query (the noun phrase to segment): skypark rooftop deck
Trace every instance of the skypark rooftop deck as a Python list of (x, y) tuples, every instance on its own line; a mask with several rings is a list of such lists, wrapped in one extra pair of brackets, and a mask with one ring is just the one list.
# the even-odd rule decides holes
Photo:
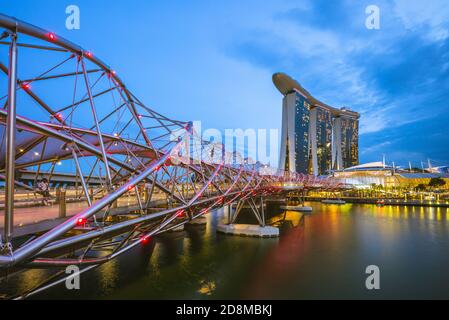
[(354, 111), (344, 108), (339, 109), (330, 106), (322, 102), (314, 97), (305, 89), (299, 84), (299, 82), (284, 73), (275, 73), (273, 76), (273, 81), (276, 87), (283, 95), (287, 95), (289, 93), (293, 91), (297, 91), (302, 95), (314, 106), (322, 107), (331, 111), (334, 116), (344, 116), (349, 117), (360, 118), (360, 114)]

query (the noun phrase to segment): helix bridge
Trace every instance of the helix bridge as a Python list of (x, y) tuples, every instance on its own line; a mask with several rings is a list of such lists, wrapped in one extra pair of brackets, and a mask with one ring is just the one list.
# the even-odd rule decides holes
[[(134, 95), (115, 71), (93, 53), (56, 34), (0, 13), (0, 180), (4, 180), (5, 194), (4, 232), (2, 236), (0, 258), (0, 277), (37, 268), (56, 270), (47, 280), (22, 294), (22, 298), (62, 282), (69, 276), (63, 272), (67, 266), (77, 265), (82, 273), (96, 267), (140, 245), (144, 245), (155, 236), (183, 225), (213, 210), (238, 203), (248, 203), (255, 206), (254, 199), (279, 195), (290, 191), (289, 187), (331, 189), (338, 188), (338, 184), (331, 179), (276, 171), (268, 174), (262, 172), (260, 166), (243, 161), (241, 156), (226, 151), (223, 145), (201, 140), (191, 122), (174, 120), (158, 112)], [(20, 170), (35, 169), (37, 176), (44, 171), (51, 176), (63, 172), (73, 172), (80, 182), (86, 207), (47, 231), (17, 242), (14, 233), (14, 197), (17, 190), (28, 187), (20, 181)], [(133, 215), (121, 220), (113, 213), (119, 199), (126, 196), (134, 197), (138, 205)], [(89, 182), (94, 176), (100, 181), (92, 187)]]

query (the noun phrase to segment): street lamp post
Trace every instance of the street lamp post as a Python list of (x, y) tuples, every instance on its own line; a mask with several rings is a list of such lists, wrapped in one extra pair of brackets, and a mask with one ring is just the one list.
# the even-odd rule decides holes
[(15, 167), (15, 142), (16, 120), (16, 97), (17, 75), (17, 35), (14, 33), (10, 34), (11, 40), (9, 55), (8, 89), (7, 123), (6, 134), (6, 166), (5, 201), (4, 234), (4, 243), (9, 244), (13, 234), (14, 198), (14, 186), (15, 179), (14, 175)]

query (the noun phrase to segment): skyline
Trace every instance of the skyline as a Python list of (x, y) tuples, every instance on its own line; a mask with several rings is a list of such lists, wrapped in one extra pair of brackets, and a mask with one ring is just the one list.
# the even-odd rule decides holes
[[(361, 113), (360, 144), (360, 163), (379, 160), (386, 153), (388, 161), (406, 165), (410, 159), (416, 167), (428, 158), (443, 162), (449, 158), (449, 139), (444, 131), (449, 116), (446, 111), (449, 94), (448, 34), (449, 6), (443, 0), (424, 4), (418, 1), (375, 1), (381, 10), (381, 30), (369, 30), (365, 28), (365, 7), (371, 3), (365, 0), (353, 5), (344, 0), (336, 4), (320, 1), (278, 1), (257, 5), (253, 0), (242, 4), (232, 1), (213, 6), (201, 1), (165, 4), (140, 2), (111, 4), (103, 1), (93, 4), (77, 0), (81, 13), (81, 30), (71, 31), (65, 29), (65, 7), (72, 3), (64, 2), (45, 7), (27, 0), (19, 3), (2, 3), (1, 12), (44, 27), (72, 40), (93, 52), (113, 67), (132, 90), (144, 101), (174, 118), (184, 120), (201, 120), (205, 127), (223, 129), (230, 128), (249, 128), (280, 129), (282, 97), (271, 83), (271, 74), (280, 71), (290, 74), (321, 100), (337, 107), (346, 106)], [(124, 11), (130, 19), (126, 20), (127, 28), (122, 28), (122, 23), (113, 23), (115, 17), (123, 16)], [(211, 112), (211, 101), (215, 112)]]

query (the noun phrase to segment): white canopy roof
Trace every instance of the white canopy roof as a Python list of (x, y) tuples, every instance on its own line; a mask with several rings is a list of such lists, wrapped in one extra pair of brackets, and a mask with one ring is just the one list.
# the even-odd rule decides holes
[(367, 170), (377, 168), (392, 168), (392, 167), (388, 165), (384, 165), (384, 163), (380, 161), (378, 162), (373, 162), (359, 165), (344, 169), (346, 170), (344, 171), (362, 170)]

